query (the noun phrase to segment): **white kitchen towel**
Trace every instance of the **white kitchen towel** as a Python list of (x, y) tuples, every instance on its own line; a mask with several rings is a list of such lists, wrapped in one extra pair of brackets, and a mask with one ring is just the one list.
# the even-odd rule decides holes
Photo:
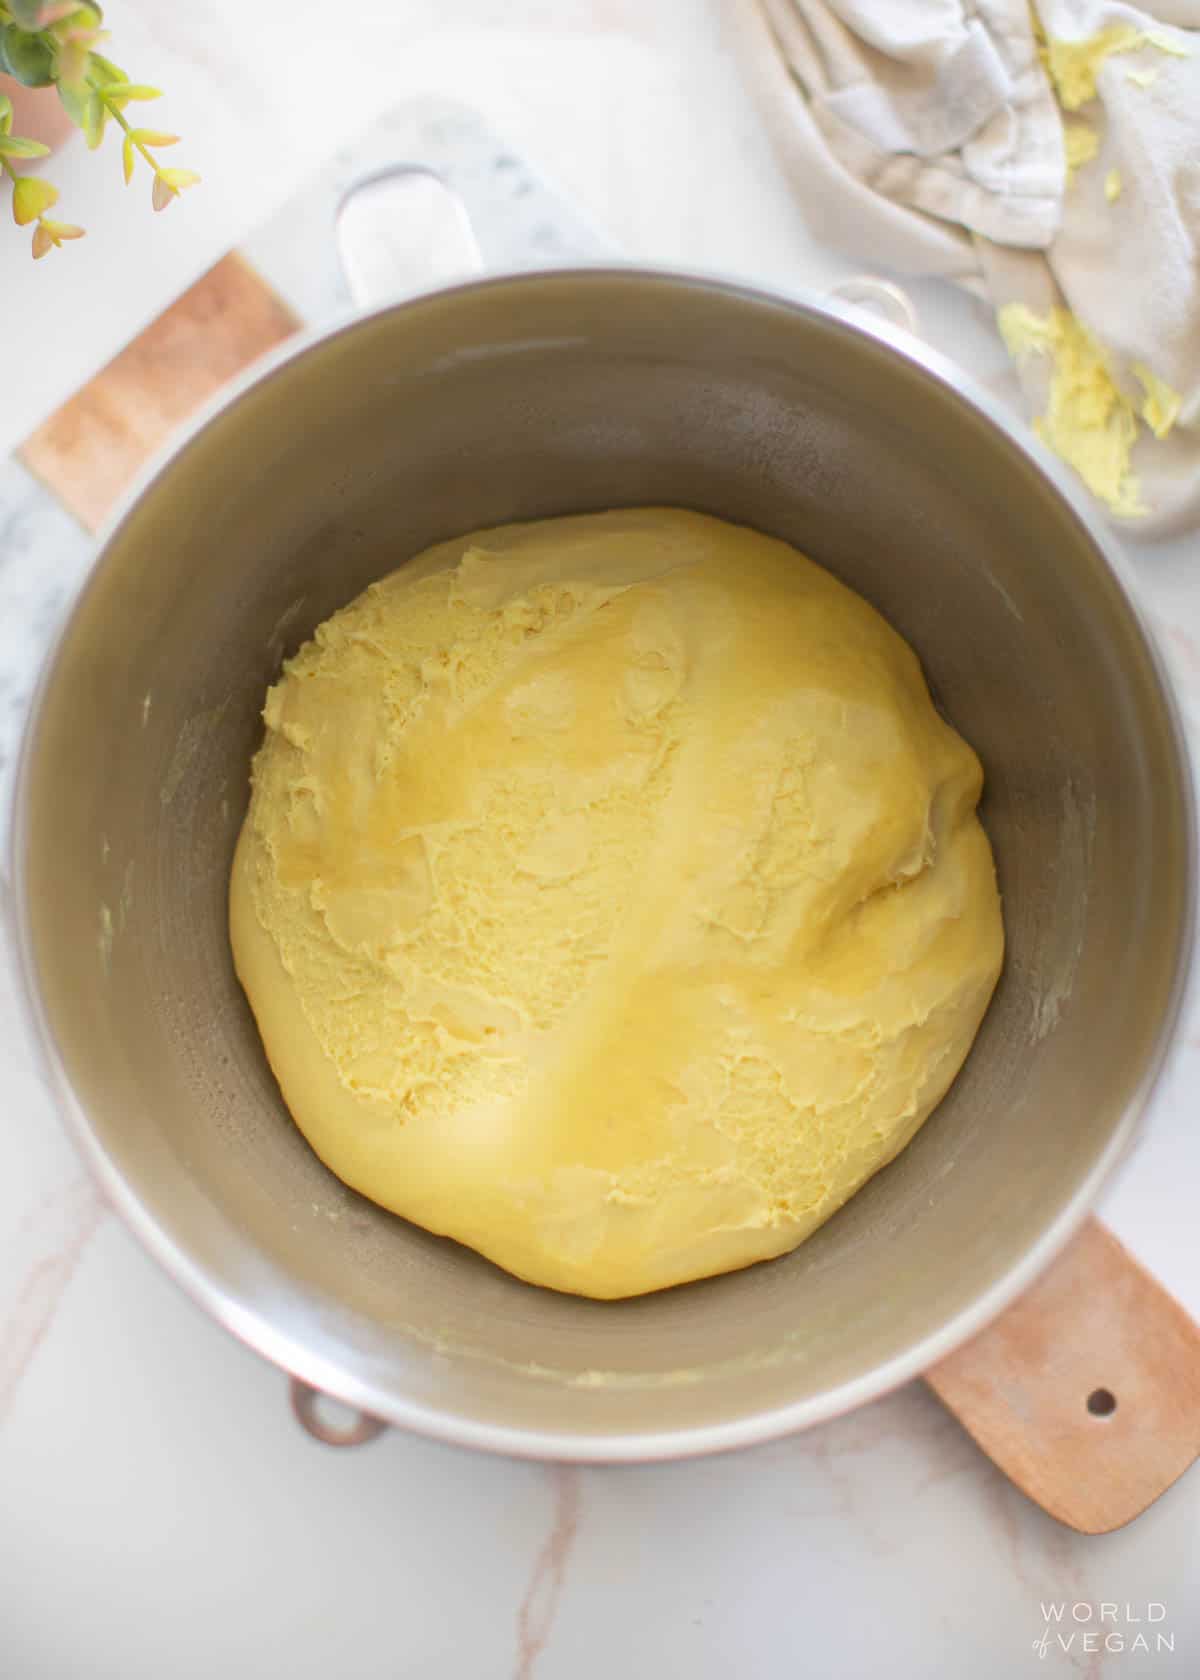
[[(1067, 310), (1087, 331), (1120, 395), (1113, 413), (1100, 376), (1076, 355), (1084, 338), (1071, 338), (1064, 358), (1028, 352), (1018, 361), (1026, 395), (1044, 436), (1097, 483), (1121, 477), (1110, 457), (1125, 433), (1133, 439), (1130, 469), (1107, 511), (1149, 537), (1200, 520), (1200, 0), (1154, 0), (1140, 8), (1107, 0), (961, 0), (738, 0), (754, 76), (779, 149), (813, 229), (872, 268), (953, 280), (1002, 307), (1020, 304), (1044, 321), (1052, 309)], [(1108, 415), (1104, 443), (1080, 442), (1079, 420), (1091, 404)], [(1026, 341), (1038, 339), (1038, 322), (1017, 313)]]

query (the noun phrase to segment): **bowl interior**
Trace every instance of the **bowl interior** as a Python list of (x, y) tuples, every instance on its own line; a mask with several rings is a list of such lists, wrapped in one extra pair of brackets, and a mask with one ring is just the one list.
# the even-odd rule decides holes
[[(71, 1112), (107, 1183), (158, 1255), (235, 1330), (302, 1375), (396, 1420), (511, 1449), (604, 1456), (719, 1445), (820, 1417), (909, 1373), (949, 1322), (980, 1307), (1081, 1200), (1123, 1141), (1157, 1060), (1179, 988), (1190, 923), (1188, 788), (1169, 702), (1127, 599), (1077, 515), (1023, 450), (924, 363), (819, 310), (708, 283), (624, 272), (533, 276), (460, 288), (390, 310), (321, 341), (276, 368), (193, 436), (127, 514), (109, 542), (58, 648), (35, 715), (22, 786), (18, 836), (28, 962)], [(640, 503), (683, 504), (792, 540), (872, 600), (920, 652), (938, 703), (981, 754), (1008, 931), (1007, 969), (974, 1051), (949, 1096), (903, 1155), (792, 1256), (725, 1277), (625, 1303), (593, 1303), (525, 1286), (464, 1249), (391, 1217), (346, 1189), (315, 1159), (283, 1108), (231, 965), (226, 932), (227, 882), (265, 690), (281, 663), (333, 609), (430, 542), (488, 523)]]

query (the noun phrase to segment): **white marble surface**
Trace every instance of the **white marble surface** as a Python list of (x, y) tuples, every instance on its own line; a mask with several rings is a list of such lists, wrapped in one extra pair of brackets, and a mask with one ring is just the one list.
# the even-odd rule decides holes
[[(1045, 1519), (997, 1474), (920, 1385), (807, 1435), (718, 1460), (657, 1468), (582, 1471), (491, 1460), (393, 1433), (354, 1455), (316, 1448), (290, 1422), (282, 1377), (210, 1324), (160, 1275), (100, 1204), (61, 1132), (18, 1026), (10, 974), (0, 965), (0, 1675), (6, 1680), (252, 1680), (337, 1674), (351, 1680), (436, 1676), (589, 1680), (620, 1666), (634, 1675), (730, 1676), (1012, 1680), (1027, 1674), (1200, 1676), (1200, 1468), (1126, 1531), (1087, 1541)], [(739, 82), (722, 0), (355, 0), (353, 25), (318, 0), (113, 1), (108, 11), (130, 69), (171, 89), (170, 116), (207, 184), (161, 222), (124, 195), (116, 162), (68, 154), (56, 168), (64, 204), (94, 229), (85, 244), (28, 268), (14, 228), (0, 225), (6, 304), (0, 454), (375, 111), (410, 92), (440, 92), (473, 102), (632, 256), (723, 269), (779, 286), (824, 284), (847, 269), (804, 230)], [(1139, 1148), (1103, 1208), (1116, 1230), (1200, 1316), (1200, 1242), (1192, 1209), (1200, 1171), (1200, 1022), (1189, 1022)], [(47, 512), (21, 468), (0, 464), (0, 790), (45, 637), (88, 563), (87, 543), (64, 515)], [(1133, 554), (1141, 592), (1174, 659), (1194, 741), (1200, 740), (1200, 539)], [(994, 384), (1005, 381), (1003, 358), (975, 306), (932, 288), (916, 288), (928, 335)], [(1041, 1653), (1047, 1608), (1068, 1606)]]

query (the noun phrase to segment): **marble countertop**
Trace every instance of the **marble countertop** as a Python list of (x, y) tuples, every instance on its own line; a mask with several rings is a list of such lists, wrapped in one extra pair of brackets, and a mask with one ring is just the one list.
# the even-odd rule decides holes
[[(637, 1676), (955, 1680), (1200, 1674), (1200, 1467), (1128, 1529), (1094, 1540), (1071, 1534), (1033, 1507), (994, 1470), (921, 1384), (831, 1424), (753, 1451), (683, 1465), (603, 1470), (504, 1462), (392, 1432), (355, 1453), (318, 1448), (291, 1421), (283, 1377), (202, 1317), (103, 1208), (60, 1128), (19, 1026), (11, 972), (0, 966), (0, 1675), (12, 1680), (166, 1680), (445, 1677), (590, 1680), (620, 1666)], [(93, 226), (89, 240), (32, 268), (11, 225), (0, 227), (5, 276), (6, 380), (0, 392), (0, 458), (81, 380), (378, 111), (407, 94), (435, 92), (471, 102), (630, 256), (725, 271), (777, 286), (824, 286), (850, 270), (806, 232), (740, 82), (724, 0), (356, 0), (352, 32), (319, 0), (194, 0), (186, 7), (117, 0), (108, 8), (122, 63), (170, 90), (169, 116), (206, 183), (162, 223), (124, 193), (118, 166), (71, 150), (55, 166), (64, 201)], [(1200, 1316), (1200, 1243), (1192, 1205), (1200, 1173), (1200, 1020), (1189, 1021), (1137, 1150), (1101, 1209), (1120, 1237)], [(7, 804), (13, 751), (45, 641), (88, 564), (89, 543), (65, 515), (48, 512), (21, 467), (0, 464), (0, 797)], [(1143, 600), (1174, 664), (1194, 747), (1200, 742), (1200, 538), (1130, 550)], [(998, 389), (1009, 388), (1003, 354), (978, 306), (939, 287), (913, 288), (928, 336)]]

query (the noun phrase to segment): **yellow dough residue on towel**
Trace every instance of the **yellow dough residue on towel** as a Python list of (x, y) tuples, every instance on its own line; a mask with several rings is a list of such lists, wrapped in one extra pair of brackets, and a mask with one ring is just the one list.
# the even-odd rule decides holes
[[(1074, 111), (1097, 97), (1097, 76), (1106, 59), (1112, 55), (1130, 53), (1148, 45), (1165, 55), (1181, 58), (1190, 57), (1190, 49), (1180, 34), (1173, 36), (1159, 30), (1144, 31), (1124, 22), (1110, 25), (1085, 38), (1074, 40), (1046, 38), (1038, 25), (1042, 41), (1039, 52), (1063, 110)], [(1152, 70), (1128, 71), (1126, 79), (1136, 85), (1149, 86), (1156, 73)]]
[(705, 516), (672, 509), (640, 509), (495, 528), (439, 545), (375, 585), (321, 626), (271, 688), (230, 890), (234, 957), (287, 1105), (317, 1153), (346, 1183), (398, 1214), (470, 1245), (527, 1281), (602, 1298), (632, 1295), (749, 1264), (794, 1248), (906, 1144), (952, 1082), (970, 1047), (1001, 968), (1003, 932), (990, 846), (975, 814), (982, 778), (976, 755), (934, 710), (915, 654), (865, 601), (783, 543)]
[(1120, 517), (1137, 518), (1148, 513), (1130, 457), (1137, 438), (1137, 412), (1112, 375), (1106, 354), (1089, 331), (1068, 310), (1055, 308), (1042, 317), (1018, 302), (1006, 304), (998, 311), (998, 325), (1010, 354), (1016, 361), (1031, 353), (1051, 359), (1048, 407), (1033, 425), (1041, 440), (1074, 468), (1092, 493)]
[(1071, 184), (1079, 169), (1097, 156), (1100, 148), (1100, 137), (1094, 128), (1084, 122), (1070, 122), (1063, 125), (1067, 186)]

